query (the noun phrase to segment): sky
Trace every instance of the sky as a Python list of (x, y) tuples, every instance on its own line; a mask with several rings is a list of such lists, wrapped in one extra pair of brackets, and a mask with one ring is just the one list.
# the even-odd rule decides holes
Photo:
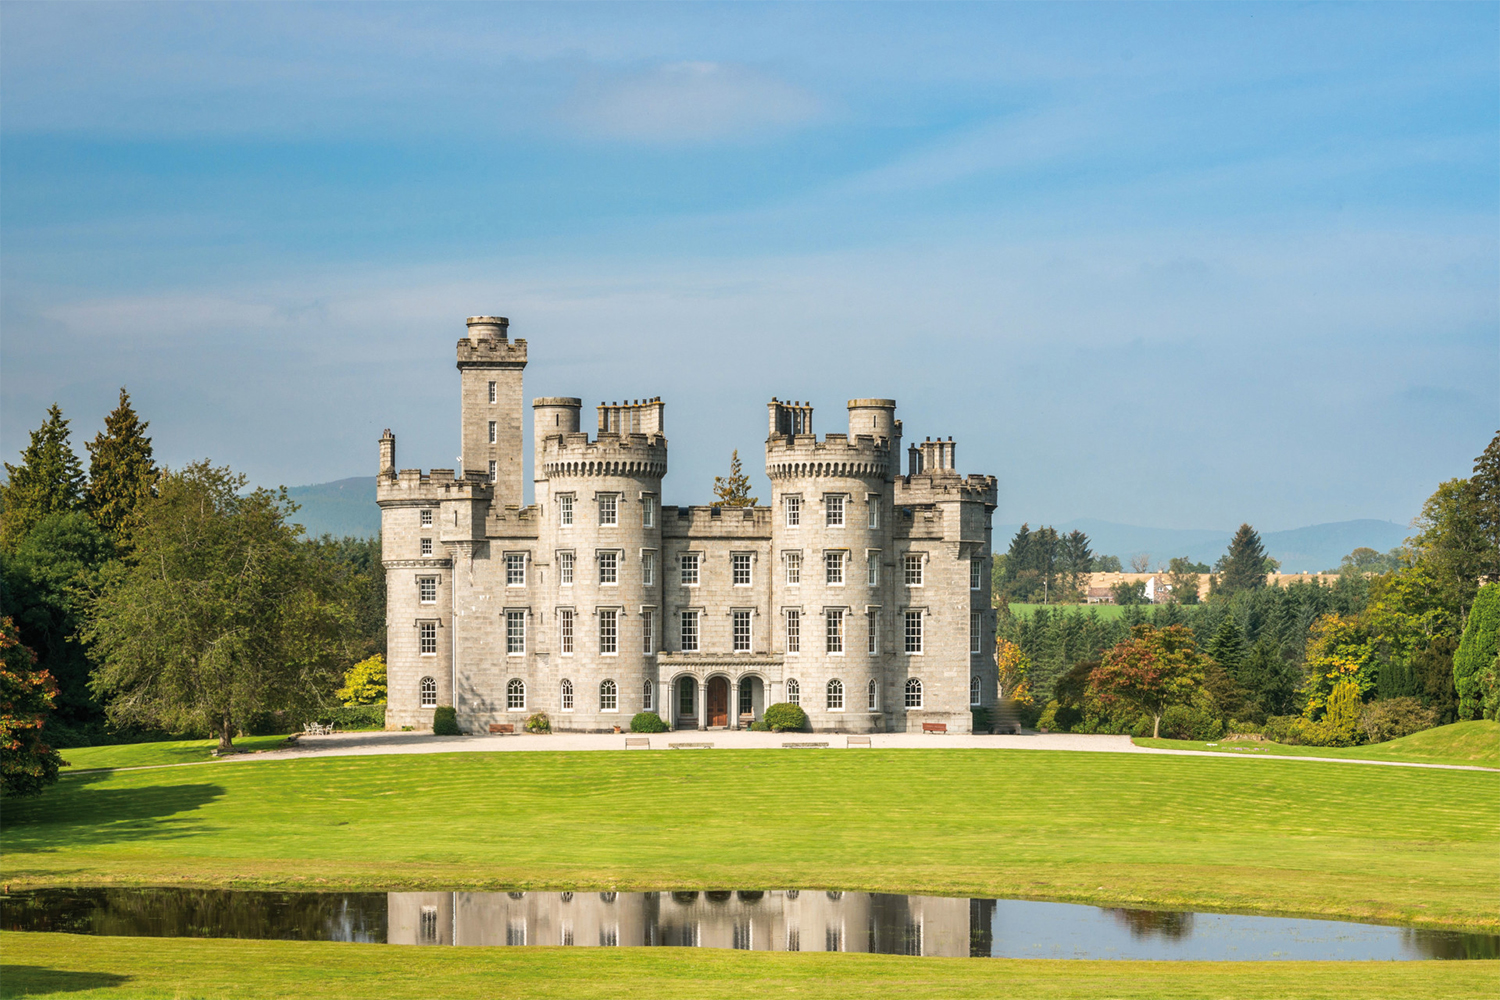
[(454, 346), (470, 314), (501, 314), (529, 345), (526, 397), (664, 398), (670, 452), (667, 503), (704, 503), (737, 448), (767, 498), (760, 458), (770, 397), (813, 401), (817, 432), (844, 431), (848, 398), (895, 397), (907, 440), (953, 435), (960, 469), (999, 478), (998, 524), (1093, 518), (1158, 527), (1279, 529), (1364, 517), (1408, 523), (1440, 480), (1464, 475), (1500, 425), (1500, 12), (1496, 4), (689, 4), (7, 4), (0, 13), (0, 451), (12, 463), (53, 401), (69, 416), (80, 455), (125, 385), (169, 465), (209, 457), (264, 485), (300, 485), (375, 473), (381, 429), (395, 431), (401, 467), (452, 467), (459, 442)]

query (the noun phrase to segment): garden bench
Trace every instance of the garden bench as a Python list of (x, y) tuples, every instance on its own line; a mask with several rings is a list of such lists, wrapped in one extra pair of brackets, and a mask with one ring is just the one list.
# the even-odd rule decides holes
[(515, 728), (513, 723), (492, 723), (489, 726), (489, 734), (514, 734)]
[(317, 723), (307, 723), (304, 728), (305, 735), (328, 735), (333, 733), (334, 729), (334, 725), (325, 725)]
[(650, 749), (650, 740), (646, 737), (626, 737), (625, 744), (626, 749)]
[(715, 745), (710, 742), (694, 742), (692, 743), (669, 743), (670, 749), (712, 749)]
[(860, 736), (852, 735), (847, 738), (847, 747), (871, 747), (871, 741), (869, 736)]
[(922, 726), (923, 733), (942, 734), (946, 734), (947, 730), (946, 723), (936, 723), (924, 722)]

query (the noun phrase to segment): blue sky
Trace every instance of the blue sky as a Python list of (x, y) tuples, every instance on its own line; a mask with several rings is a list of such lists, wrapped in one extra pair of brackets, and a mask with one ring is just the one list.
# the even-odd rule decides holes
[(897, 397), (907, 436), (954, 435), (961, 469), (1000, 477), (1000, 523), (1089, 517), (1165, 527), (1222, 528), (1247, 520), (1268, 530), (1365, 516), (1407, 522), (1439, 480), (1464, 474), (1500, 424), (1500, 13), (1495, 4), (1235, 5), (115, 5), (6, 3), (0, 57), (0, 449), (11, 462), (51, 401), (63, 405), (81, 449), (127, 384), (168, 463), (209, 456), (267, 484), (302, 484), (373, 473), (381, 428), (397, 432), (402, 466), (452, 466), (458, 445), (453, 346), (469, 313), (503, 313), (531, 346), (526, 393), (603, 400), (663, 395), (672, 450), (667, 502), (705, 502), (733, 447), (757, 469), (769, 396), (813, 400), (818, 431), (842, 431), (848, 397)]

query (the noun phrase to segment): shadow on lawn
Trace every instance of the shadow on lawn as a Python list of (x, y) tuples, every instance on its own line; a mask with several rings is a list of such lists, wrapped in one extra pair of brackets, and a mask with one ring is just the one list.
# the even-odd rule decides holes
[(36, 966), (0, 964), (0, 997), (7, 998), (31, 997), (118, 987), (130, 981), (131, 977), (112, 973), (73, 971)]
[(40, 796), (6, 803), (3, 825), (7, 850), (102, 844), (129, 839), (184, 836), (200, 828), (179, 815), (198, 810), (226, 794), (224, 787), (209, 783), (158, 785), (125, 789), (94, 789), (87, 786), (108, 778), (107, 774), (75, 776), (49, 789)]

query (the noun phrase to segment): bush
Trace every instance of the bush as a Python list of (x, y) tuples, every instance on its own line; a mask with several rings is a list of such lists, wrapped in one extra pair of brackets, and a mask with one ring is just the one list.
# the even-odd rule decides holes
[(772, 731), (801, 731), (807, 724), (807, 715), (799, 706), (788, 703), (778, 703), (767, 708), (763, 715), (763, 720)]
[(662, 733), (668, 731), (668, 726), (656, 712), (645, 711), (634, 714), (630, 724), (630, 731), (636, 733)]
[(456, 716), (456, 709), (452, 706), (437, 706), (434, 712), (433, 731), (434, 735), (461, 735)]
[(323, 710), (316, 715), (315, 721), (324, 725), (332, 725), (344, 731), (356, 730), (383, 729), (385, 725), (385, 703), (364, 705), (346, 705)]
[(1218, 740), (1224, 733), (1223, 723), (1216, 715), (1199, 705), (1176, 704), (1167, 707), (1163, 714), (1161, 722), (1161, 735), (1166, 738), (1199, 741)]
[(761, 732), (769, 732), (771, 728), (763, 719), (753, 721), (750, 727), (750, 731)]
[(991, 711), (987, 708), (971, 708), (972, 722), (972, 733), (987, 733), (991, 731)]
[(1370, 743), (1381, 743), (1434, 727), (1438, 720), (1437, 713), (1423, 706), (1416, 698), (1402, 697), (1365, 704), (1359, 719), (1359, 729)]
[(1309, 723), (1303, 716), (1273, 716), (1268, 718), (1261, 730), (1268, 740), (1285, 745), (1302, 745), (1305, 741), (1304, 737)]
[(538, 712), (530, 716), (526, 721), (523, 728), (528, 732), (540, 734), (546, 734), (551, 732), (550, 719), (546, 713), (542, 712)]

